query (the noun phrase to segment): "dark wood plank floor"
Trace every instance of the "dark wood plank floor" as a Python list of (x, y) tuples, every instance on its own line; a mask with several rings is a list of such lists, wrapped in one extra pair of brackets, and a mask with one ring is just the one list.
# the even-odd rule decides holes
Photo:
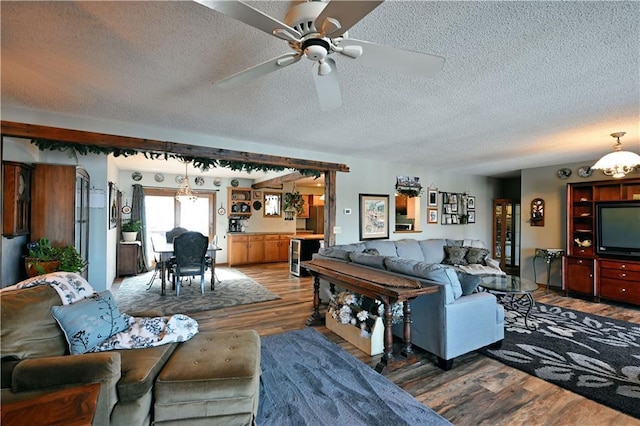
[[(416, 348), (419, 362), (384, 375), (429, 407), (457, 425), (640, 425), (640, 421), (484, 356), (475, 352), (456, 358), (453, 369), (445, 372), (435, 365), (433, 356)], [(282, 297), (278, 300), (193, 314), (189, 314), (199, 322), (201, 330), (256, 329), (263, 336), (306, 327), (305, 322), (312, 310), (312, 282), (310, 277), (299, 278), (289, 275), (286, 264), (269, 264), (236, 268)], [(598, 303), (564, 296), (558, 291), (551, 290), (548, 294), (542, 289), (534, 293), (536, 301), (619, 319), (640, 324), (640, 309), (632, 306), (612, 303)], [(322, 326), (317, 329), (333, 341), (373, 368), (381, 356), (370, 357)]]

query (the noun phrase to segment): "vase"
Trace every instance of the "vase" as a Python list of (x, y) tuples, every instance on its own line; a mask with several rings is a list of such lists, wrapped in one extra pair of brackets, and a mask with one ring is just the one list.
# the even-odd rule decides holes
[(326, 313), (326, 327), (364, 352), (371, 356), (381, 354), (384, 348), (384, 326), (380, 317), (377, 318), (372, 328), (370, 337), (362, 337), (360, 328), (351, 324), (343, 324), (335, 320), (330, 314)]
[(25, 266), (26, 272), (28, 277), (33, 277), (39, 275), (57, 271), (59, 267), (60, 261), (41, 261), (36, 258), (31, 258), (27, 257), (25, 260)]
[(138, 232), (128, 232), (122, 231), (123, 241), (128, 242), (132, 242), (136, 241)]

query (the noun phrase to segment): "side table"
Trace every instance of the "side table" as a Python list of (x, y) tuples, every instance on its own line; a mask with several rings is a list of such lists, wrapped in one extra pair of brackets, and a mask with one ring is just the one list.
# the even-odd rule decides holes
[(565, 255), (565, 251), (562, 249), (558, 249), (536, 248), (533, 260), (534, 282), (537, 283), (536, 264), (536, 258), (542, 258), (547, 265), (547, 277), (546, 288), (545, 292), (548, 292), (550, 283), (550, 277), (551, 263), (555, 260), (561, 259)]

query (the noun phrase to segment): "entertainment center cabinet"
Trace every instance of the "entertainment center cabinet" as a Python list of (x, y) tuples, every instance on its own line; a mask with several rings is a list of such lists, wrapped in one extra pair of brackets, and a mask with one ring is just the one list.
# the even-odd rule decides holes
[[(598, 212), (604, 206), (612, 208), (626, 206), (640, 208), (640, 178), (631, 179), (573, 183), (567, 184), (567, 254), (563, 259), (563, 288), (565, 294), (576, 293), (592, 297), (598, 302), (601, 298), (640, 305), (640, 258), (622, 253), (609, 254), (602, 248), (601, 234), (607, 231), (598, 227)], [(636, 222), (632, 217), (631, 226), (640, 226), (640, 216)], [(638, 210), (634, 209), (634, 216)]]

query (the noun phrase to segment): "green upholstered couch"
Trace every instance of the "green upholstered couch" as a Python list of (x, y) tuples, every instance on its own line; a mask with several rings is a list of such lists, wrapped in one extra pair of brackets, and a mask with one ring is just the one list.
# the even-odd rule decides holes
[(47, 285), (0, 292), (2, 339), (0, 343), (2, 362), (1, 369), (1, 404), (15, 402), (58, 389), (88, 383), (100, 383), (101, 387), (94, 421), (95, 425), (147, 425), (152, 422), (153, 388), (156, 378), (178, 345), (171, 344), (150, 348), (70, 355), (64, 334), (51, 314), (51, 307), (61, 304), (60, 298), (54, 289)]

